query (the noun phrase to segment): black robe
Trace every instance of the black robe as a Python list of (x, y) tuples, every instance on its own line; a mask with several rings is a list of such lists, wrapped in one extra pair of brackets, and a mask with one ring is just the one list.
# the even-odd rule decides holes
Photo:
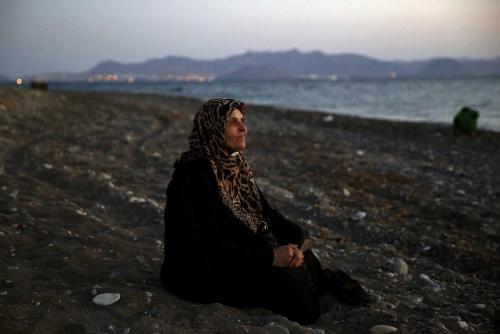
[(273, 257), (273, 248), (290, 243), (300, 246), (308, 235), (306, 231), (270, 207), (263, 194), (260, 192), (263, 220), (267, 222), (270, 230), (266, 233), (255, 233), (236, 218), (220, 199), (216, 182), (208, 161), (200, 157), (186, 159), (181, 163), (177, 163), (172, 179), (167, 188), (167, 199), (165, 213), (165, 257), (161, 272), (161, 279), (166, 289), (182, 298), (203, 303), (218, 302), (235, 306), (261, 306), (282, 314), (295, 321), (308, 324), (316, 321), (320, 313), (320, 295), (323, 291), (320, 287), (321, 264), (310, 250), (304, 253), (305, 263), (297, 269), (272, 267)]

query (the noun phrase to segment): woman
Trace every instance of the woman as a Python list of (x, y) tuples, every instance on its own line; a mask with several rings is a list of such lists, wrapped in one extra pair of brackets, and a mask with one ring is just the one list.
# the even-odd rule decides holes
[(308, 232), (288, 220), (270, 206), (257, 186), (251, 169), (242, 153), (246, 146), (247, 131), (244, 120), (244, 104), (240, 101), (229, 99), (213, 99), (203, 104), (195, 116), (193, 130), (189, 140), (190, 150), (183, 153), (174, 166), (175, 170), (167, 189), (167, 200), (165, 214), (165, 258), (161, 273), (161, 279), (167, 290), (183, 298), (199, 302), (219, 302), (235, 306), (259, 306), (268, 308), (301, 323), (311, 323), (316, 321), (320, 314), (320, 296), (326, 292), (331, 292), (345, 301), (355, 305), (368, 302), (368, 296), (359, 283), (340, 270), (323, 270), (318, 260), (309, 248)]

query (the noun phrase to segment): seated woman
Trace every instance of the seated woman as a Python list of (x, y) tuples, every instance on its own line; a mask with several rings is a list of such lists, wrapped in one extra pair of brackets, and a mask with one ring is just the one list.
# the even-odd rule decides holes
[(175, 171), (167, 189), (167, 198), (165, 214), (165, 257), (161, 272), (161, 280), (167, 290), (183, 298), (202, 303), (218, 302), (238, 307), (251, 306), (265, 307), (303, 324), (315, 322), (320, 315), (320, 295), (330, 292), (349, 304), (358, 305), (369, 302), (369, 296), (359, 283), (340, 270), (322, 269), (318, 260), (309, 248), (308, 233), (272, 208), (258, 188), (251, 169), (242, 153), (246, 145), (247, 130), (244, 121), (244, 104), (240, 101), (229, 99), (212, 99), (202, 105), (194, 118), (194, 126), (189, 139), (189, 151), (183, 153), (175, 164)]

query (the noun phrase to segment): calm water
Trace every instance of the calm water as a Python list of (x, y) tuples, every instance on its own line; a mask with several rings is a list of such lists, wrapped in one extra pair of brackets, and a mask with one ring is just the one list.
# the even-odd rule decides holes
[(69, 90), (104, 91), (117, 91), (139, 93), (153, 93), (169, 95), (192, 96), (207, 99), (213, 97), (228, 97), (240, 99), (247, 103), (269, 105), (297, 109), (318, 110), (353, 115), (392, 119), (451, 123), (456, 112), (463, 106), (468, 106), (480, 111), (478, 127), (500, 131), (500, 78), (483, 78), (479, 79), (415, 79), (379, 80), (341, 80), (335, 81), (305, 80), (261, 81), (231, 81), (203, 83), (183, 82), (136, 82), (132, 84), (124, 83), (51, 83), (49, 88)]

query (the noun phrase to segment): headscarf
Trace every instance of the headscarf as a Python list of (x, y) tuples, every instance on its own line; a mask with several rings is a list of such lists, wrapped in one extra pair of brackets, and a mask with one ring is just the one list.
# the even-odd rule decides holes
[(193, 129), (189, 139), (190, 151), (183, 153), (181, 160), (193, 153), (203, 154), (208, 160), (216, 180), (220, 197), (224, 205), (229, 208), (235, 217), (256, 233), (261, 221), (261, 207), (259, 195), (252, 171), (242, 152), (232, 152), (227, 145), (224, 136), (224, 128), (232, 111), (237, 109), (244, 113), (244, 104), (239, 100), (227, 99), (212, 99), (203, 104), (195, 115), (193, 123)]

